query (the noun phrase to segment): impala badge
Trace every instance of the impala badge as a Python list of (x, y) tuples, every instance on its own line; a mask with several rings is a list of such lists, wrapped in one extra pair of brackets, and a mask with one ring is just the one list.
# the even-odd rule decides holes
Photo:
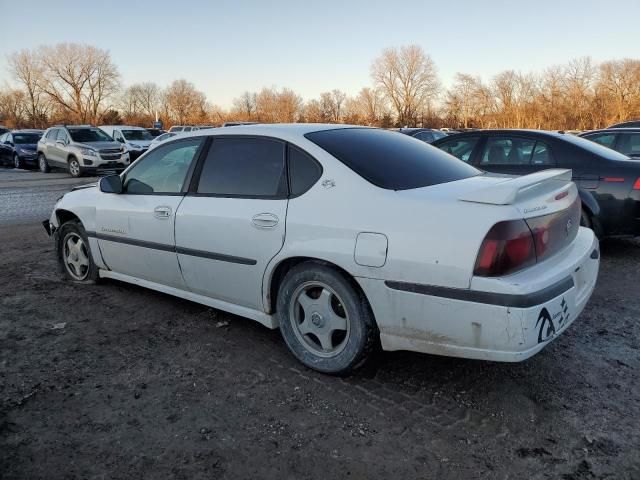
[(323, 187), (328, 188), (336, 187), (335, 186), (335, 181), (332, 179), (326, 179), (321, 183)]

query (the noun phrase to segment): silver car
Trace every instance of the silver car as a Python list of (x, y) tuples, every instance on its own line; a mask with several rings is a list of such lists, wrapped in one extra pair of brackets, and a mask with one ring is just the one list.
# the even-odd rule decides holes
[(38, 143), (37, 148), (39, 170), (45, 173), (50, 171), (51, 167), (67, 169), (72, 177), (79, 177), (86, 174), (96, 174), (106, 172), (119, 172), (124, 170), (130, 163), (129, 153), (124, 146), (96, 127), (84, 125), (67, 125), (51, 127), (47, 130)]

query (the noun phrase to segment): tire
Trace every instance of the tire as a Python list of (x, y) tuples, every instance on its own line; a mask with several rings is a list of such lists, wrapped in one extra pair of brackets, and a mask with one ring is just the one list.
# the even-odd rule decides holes
[(587, 227), (585, 228), (593, 229), (593, 223), (591, 217), (591, 216), (588, 211), (586, 211), (583, 206), (581, 213), (580, 226)]
[(80, 164), (76, 157), (71, 157), (69, 158), (68, 163), (68, 167), (69, 173), (72, 177), (77, 178), (81, 177), (82, 176), (82, 172)]
[(99, 280), (98, 272), (98, 268), (93, 261), (87, 235), (85, 230), (81, 222), (77, 220), (70, 220), (62, 225), (57, 233), (58, 237), (57, 247), (59, 260), (65, 276), (69, 279), (79, 283), (95, 283)]
[(305, 262), (294, 267), (286, 275), (279, 289), (277, 299), (277, 312), (281, 333), (287, 346), (297, 359), (309, 368), (328, 374), (347, 374), (365, 363), (377, 344), (377, 329), (371, 309), (365, 297), (342, 273), (331, 267), (311, 262)]
[(45, 173), (49, 173), (51, 170), (45, 155), (41, 152), (38, 156), (38, 164), (40, 172)]
[(23, 169), (25, 168), (25, 164), (24, 163), (17, 154), (14, 154), (14, 168), (19, 169)]

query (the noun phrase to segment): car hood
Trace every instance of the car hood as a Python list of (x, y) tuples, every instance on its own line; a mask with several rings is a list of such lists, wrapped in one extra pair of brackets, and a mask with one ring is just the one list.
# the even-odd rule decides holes
[(37, 143), (32, 143), (34, 144), (28, 143), (30, 144), (16, 144), (15, 147), (16, 150), (36, 150), (37, 146)]
[(75, 145), (81, 148), (83, 147), (97, 149), (99, 150), (104, 149), (120, 149), (121, 145), (119, 142), (113, 141), (100, 141), (98, 142), (91, 142), (75, 143)]
[(135, 145), (133, 144), (143, 147), (148, 147), (152, 141), (153, 140), (127, 140), (127, 145)]

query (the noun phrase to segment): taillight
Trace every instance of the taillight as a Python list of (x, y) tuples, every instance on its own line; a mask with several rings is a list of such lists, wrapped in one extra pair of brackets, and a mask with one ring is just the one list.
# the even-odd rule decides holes
[(640, 190), (640, 178), (638, 178), (634, 184), (633, 189), (634, 190)]
[(501, 276), (513, 273), (542, 261), (558, 252), (572, 242), (577, 235), (580, 223), (581, 209), (581, 200), (577, 198), (569, 208), (550, 214), (532, 218), (500, 222), (493, 226), (483, 241), (475, 264), (474, 275), (488, 277)]
[(481, 246), (476, 262), (474, 275), (489, 277), (506, 275), (535, 264), (536, 260), (535, 247), (532, 234), (526, 222), (522, 220), (517, 220), (500, 222), (493, 226), (486, 236)]

